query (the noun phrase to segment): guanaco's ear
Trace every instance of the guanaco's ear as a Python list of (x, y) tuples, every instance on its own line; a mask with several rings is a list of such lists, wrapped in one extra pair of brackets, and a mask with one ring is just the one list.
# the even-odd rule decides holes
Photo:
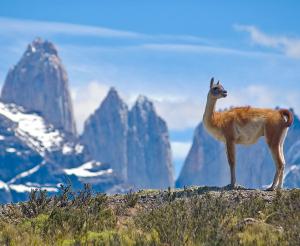
[(212, 88), (214, 83), (214, 77), (212, 77), (210, 83), (210, 88)]
[(219, 81), (218, 79), (217, 85), (219, 85)]

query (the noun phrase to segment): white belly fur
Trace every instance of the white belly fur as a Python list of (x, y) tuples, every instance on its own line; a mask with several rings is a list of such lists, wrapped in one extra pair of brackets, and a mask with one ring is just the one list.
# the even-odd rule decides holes
[(248, 145), (256, 143), (259, 137), (261, 137), (264, 133), (264, 120), (262, 119), (255, 119), (245, 125), (241, 126), (237, 124), (234, 125), (234, 133), (236, 141), (237, 142), (235, 143)]

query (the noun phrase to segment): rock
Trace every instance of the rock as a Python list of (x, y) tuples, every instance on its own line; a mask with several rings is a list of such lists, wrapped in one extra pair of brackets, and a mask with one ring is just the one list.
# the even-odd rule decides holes
[(184, 163), (183, 167), (178, 178), (176, 182), (176, 187), (195, 185), (222, 186), (228, 184), (229, 180), (229, 172), (226, 161), (227, 163), (226, 155), (224, 151), (224, 147), (222, 143), (217, 141), (207, 133), (202, 123), (195, 129), (194, 138), (192, 146)]
[(6, 78), (1, 94), (1, 100), (7, 103), (13, 103), (24, 107), (29, 110), (39, 112), (49, 123), (53, 124), (56, 128), (61, 129), (72, 134), (76, 134), (76, 130), (71, 99), (69, 90), (67, 74), (58, 55), (57, 49), (55, 47), (52, 43), (38, 38), (28, 45), (27, 49), (18, 63), (9, 72)]
[(128, 107), (122, 100), (115, 89), (111, 88), (107, 96), (99, 107), (88, 119), (85, 123), (83, 133), (81, 137), (82, 142), (87, 146), (90, 153), (94, 159), (109, 164), (122, 179), (126, 180), (127, 176), (127, 147), (128, 117)]
[(173, 186), (173, 175), (170, 146), (167, 125), (157, 114), (152, 103), (146, 97), (140, 97), (129, 112), (127, 106), (120, 98), (115, 89), (111, 89), (103, 102), (91, 117), (86, 121), (83, 133), (81, 137), (82, 142), (86, 145), (93, 158), (101, 162), (108, 163), (125, 182), (135, 188), (165, 188), (169, 186)]
[(289, 188), (296, 188), (300, 187), (300, 166), (299, 164), (297, 165), (293, 165), (289, 167), (288, 168), (286, 171), (284, 181), (284, 187)]
[(140, 96), (131, 110), (129, 114), (128, 152), (128, 182), (134, 185), (135, 188), (166, 188), (169, 186), (173, 187), (173, 173), (172, 166), (171, 151), (167, 126), (164, 120), (158, 116), (152, 103), (145, 97)]

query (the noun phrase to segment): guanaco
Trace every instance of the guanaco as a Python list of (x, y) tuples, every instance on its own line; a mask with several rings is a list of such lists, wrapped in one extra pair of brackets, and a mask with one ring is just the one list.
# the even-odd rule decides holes
[(230, 168), (231, 180), (230, 186), (233, 190), (236, 186), (236, 180), (235, 169), (236, 165), (235, 150), (235, 144), (239, 144), (248, 145), (256, 143), (261, 136), (265, 137), (268, 146), (272, 155), (273, 160), (276, 166), (276, 172), (272, 184), (267, 190), (281, 189), (282, 187), (285, 162), (283, 150), (283, 145), (288, 129), (293, 122), (293, 115), (289, 110), (285, 109), (276, 110), (247, 107), (237, 107), (221, 112), (215, 112), (216, 100), (227, 97), (227, 92), (219, 81), (215, 84), (213, 77), (210, 82), (210, 89), (207, 98), (206, 108), (203, 117), (203, 123), (208, 132), (215, 138), (225, 143), (227, 157)]

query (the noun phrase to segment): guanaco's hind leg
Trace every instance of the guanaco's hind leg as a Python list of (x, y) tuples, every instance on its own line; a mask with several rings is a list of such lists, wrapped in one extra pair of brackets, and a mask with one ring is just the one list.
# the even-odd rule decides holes
[(281, 189), (283, 184), (283, 178), (285, 165), (285, 161), (283, 147), (284, 142), (287, 134), (288, 128), (286, 128), (283, 132), (282, 137), (281, 135), (280, 146), (280, 150), (281, 158), (283, 163), (283, 167), (281, 173), (279, 175), (279, 181), (278, 188)]
[(278, 189), (281, 189), (283, 184), (283, 178), (285, 165), (285, 161), (283, 149), (283, 145), (280, 145), (280, 151), (281, 157), (283, 164), (283, 169), (282, 167), (281, 171), (279, 175), (279, 178)]
[(265, 130), (265, 136), (272, 155), (273, 160), (276, 166), (276, 172), (273, 181), (272, 185), (266, 190), (274, 190), (276, 187), (281, 188), (282, 184), (285, 162), (283, 154), (283, 143), (285, 135), (285, 129), (280, 130), (280, 129), (272, 128), (274, 129), (270, 128)]
[(236, 162), (235, 157), (235, 143), (232, 141), (226, 141), (226, 149), (227, 157), (230, 168), (231, 177), (231, 181), (230, 185), (232, 189), (234, 189), (236, 185), (235, 167)]
[(270, 148), (272, 155), (272, 157), (275, 163), (276, 167), (276, 172), (273, 181), (272, 185), (266, 190), (274, 190), (277, 186), (281, 172), (283, 169), (283, 163), (281, 159), (280, 153), (280, 149), (279, 146), (274, 146), (270, 147)]

